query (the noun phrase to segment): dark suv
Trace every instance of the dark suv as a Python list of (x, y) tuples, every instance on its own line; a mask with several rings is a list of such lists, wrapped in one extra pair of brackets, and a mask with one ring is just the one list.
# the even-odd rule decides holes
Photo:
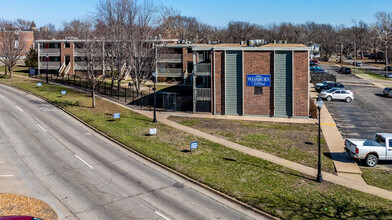
[(347, 67), (341, 67), (339, 70), (340, 73), (345, 74), (351, 74), (351, 68)]
[(315, 90), (319, 93), (324, 90), (327, 90), (335, 88), (336, 89), (345, 89), (345, 86), (344, 85), (340, 83), (329, 82), (327, 83), (326, 84), (322, 86), (321, 84), (317, 86), (316, 86)]

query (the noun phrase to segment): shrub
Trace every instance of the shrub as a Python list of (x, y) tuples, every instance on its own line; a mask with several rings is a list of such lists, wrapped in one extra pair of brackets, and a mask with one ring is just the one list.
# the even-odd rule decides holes
[(312, 118), (316, 119), (318, 117), (317, 112), (318, 114), (318, 110), (315, 103), (313, 99), (310, 98), (309, 103), (310, 103), (309, 110), (309, 117)]

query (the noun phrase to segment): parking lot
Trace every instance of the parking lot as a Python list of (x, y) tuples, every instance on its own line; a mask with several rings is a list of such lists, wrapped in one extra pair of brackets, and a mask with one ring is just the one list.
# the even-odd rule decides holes
[[(382, 89), (373, 85), (366, 80), (364, 80), (352, 75), (337, 74), (339, 67), (322, 65), (322, 67), (337, 76), (337, 81), (344, 84), (346, 88), (354, 92), (355, 99), (352, 102), (348, 103), (341, 101), (333, 101), (329, 102), (325, 101), (327, 107), (334, 119), (344, 139), (349, 138), (370, 139), (377, 132), (385, 132), (392, 133), (392, 98), (387, 98), (382, 95)], [(392, 162), (383, 162), (382, 164), (386, 165), (392, 169)]]

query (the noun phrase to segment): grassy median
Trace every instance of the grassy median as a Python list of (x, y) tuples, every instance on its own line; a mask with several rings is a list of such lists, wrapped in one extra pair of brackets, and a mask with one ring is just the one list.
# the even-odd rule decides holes
[[(0, 83), (10, 84), (46, 98), (58, 104), (86, 122), (128, 146), (153, 159), (190, 177), (262, 210), (284, 219), (325, 219), (329, 218), (348, 219), (379, 219), (392, 217), (392, 202), (381, 198), (325, 182), (321, 184), (316, 182), (313, 178), (261, 159), (244, 154), (164, 125), (151, 123), (151, 119), (136, 114), (131, 111), (101, 99), (97, 99), (97, 108), (91, 108), (91, 98), (84, 94), (60, 86), (43, 84), (42, 87), (37, 87), (35, 81), (18, 77), (10, 79), (0, 77)], [(199, 149), (191, 153), (189, 151), (189, 143), (193, 141), (199, 141)], [(148, 128), (157, 127), (158, 132), (157, 136), (147, 136)], [(121, 113), (121, 120), (112, 120), (112, 113)], [(67, 95), (60, 97), (60, 91), (67, 90)]]

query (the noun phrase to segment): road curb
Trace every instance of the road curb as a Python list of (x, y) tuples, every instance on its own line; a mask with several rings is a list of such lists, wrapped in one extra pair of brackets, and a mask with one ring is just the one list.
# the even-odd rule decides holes
[[(272, 219), (280, 219), (260, 210), (232, 197), (217, 190), (205, 184), (201, 183), (196, 180), (181, 173), (165, 165), (158, 162), (135, 150), (109, 136), (103, 132), (88, 124), (59, 105), (39, 95), (33, 93), (27, 90), (12, 85), (2, 84), (24, 92), (37, 97), (53, 105), (67, 114), (80, 122), (84, 125), (98, 133), (109, 140), (117, 144), (123, 148), (130, 151), (135, 154), (148, 161), (176, 175), (180, 177), (186, 181), (189, 181), (221, 197), (239, 205), (248, 210), (256, 213), (264, 217)], [(61, 84), (49, 82), (52, 84), (70, 88), (74, 90), (75, 88)], [(85, 91), (76, 89), (80, 92), (88, 93)], [(106, 99), (106, 98), (98, 95), (97, 96), (101, 98)], [(34, 80), (41, 81), (43, 80), (35, 79)], [(111, 102), (112, 100), (107, 99)], [(22, 76), (24, 78), (28, 78), (23, 76)]]

